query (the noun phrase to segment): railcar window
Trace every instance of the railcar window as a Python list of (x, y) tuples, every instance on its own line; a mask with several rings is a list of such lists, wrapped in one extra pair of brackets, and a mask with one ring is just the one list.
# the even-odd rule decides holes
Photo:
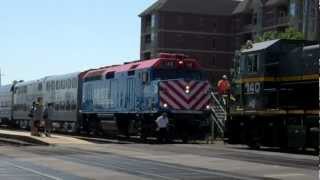
[(42, 91), (42, 83), (39, 83), (38, 86), (38, 91)]
[(132, 76), (135, 75), (135, 71), (134, 70), (132, 71), (128, 71), (128, 76)]
[(56, 81), (56, 87), (57, 91), (59, 88), (60, 90), (59, 81)]
[(51, 81), (51, 89), (54, 90), (55, 90), (55, 82), (53, 81)]
[(247, 72), (249, 73), (253, 73), (258, 72), (258, 62), (259, 60), (258, 55), (248, 55), (247, 60)]
[(173, 61), (166, 61), (161, 64), (161, 68), (176, 68), (176, 63)]
[(64, 89), (65, 88), (64, 84), (65, 86), (64, 80), (60, 80), (60, 89)]
[(106, 75), (106, 79), (113, 79), (115, 76), (115, 72), (108, 72)]
[(46, 82), (46, 91), (50, 91), (51, 90), (50, 86), (50, 82)]
[(202, 75), (201, 71), (179, 70), (174, 71), (170, 70), (166, 70), (160, 69), (161, 70), (156, 70), (153, 74), (153, 79), (159, 79), (163, 80), (172, 79), (179, 79), (181, 78), (193, 80), (202, 80)]
[(67, 88), (70, 89), (71, 89), (72, 85), (72, 82), (71, 81), (73, 80), (69, 79), (67, 81)]
[(77, 80), (78, 79), (74, 78), (72, 80), (72, 88), (76, 88), (77, 86)]
[(85, 82), (92, 81), (101, 80), (101, 76), (92, 76), (94, 77), (89, 77), (85, 78)]

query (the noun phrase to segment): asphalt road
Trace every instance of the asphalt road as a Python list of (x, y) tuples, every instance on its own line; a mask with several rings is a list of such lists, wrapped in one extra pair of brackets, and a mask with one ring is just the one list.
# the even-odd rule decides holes
[(100, 144), (89, 146), (26, 146), (16, 147), (0, 144), (0, 180), (24, 180), (51, 179), (55, 180), (68, 179), (110, 179), (114, 180), (121, 179), (131, 179), (180, 180), (216, 180), (267, 179), (313, 179), (316, 175), (317, 169), (315, 163), (316, 159), (311, 156), (294, 155), (288, 154), (253, 151), (243, 149), (226, 147), (222, 145), (158, 145), (136, 144)]

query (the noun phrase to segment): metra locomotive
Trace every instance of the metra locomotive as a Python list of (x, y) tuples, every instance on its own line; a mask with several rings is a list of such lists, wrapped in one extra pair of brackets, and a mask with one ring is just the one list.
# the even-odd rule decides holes
[(319, 140), (319, 65), (320, 51), (318, 42), (301, 41), (293, 40), (274, 40), (254, 44), (250, 47), (241, 51), (235, 63), (235, 85), (234, 90), (237, 97), (237, 102), (232, 106), (229, 119), (226, 125), (227, 129), (226, 133), (229, 143), (233, 143), (246, 144), (253, 147), (266, 146), (289, 148), (318, 148)]
[(104, 67), (83, 72), (57, 76), (50, 76), (34, 81), (14, 83), (13, 85), (1, 87), (0, 94), (0, 117), (3, 122), (10, 122), (15, 124), (22, 128), (28, 128), (30, 123), (30, 119), (28, 115), (32, 102), (38, 97), (43, 97), (45, 103), (53, 103), (55, 108), (53, 119), (55, 129), (58, 130), (74, 132), (83, 130), (90, 131), (99, 131), (103, 130), (108, 132), (115, 131), (126, 135), (135, 134), (140, 134), (142, 137), (153, 136), (156, 128), (155, 127), (154, 121), (161, 112), (168, 112), (171, 121), (173, 136), (185, 139), (201, 135), (206, 131), (203, 128), (207, 127), (206, 113), (210, 106), (210, 97), (209, 92), (210, 86), (204, 73), (196, 60), (183, 55), (171, 54), (160, 54), (159, 58), (149, 60), (139, 61), (113, 66)]

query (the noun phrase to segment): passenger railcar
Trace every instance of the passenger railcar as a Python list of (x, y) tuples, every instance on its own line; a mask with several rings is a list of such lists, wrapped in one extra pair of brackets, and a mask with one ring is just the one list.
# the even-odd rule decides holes
[(12, 119), (12, 97), (13, 99), (12, 92), (12, 85), (5, 85), (0, 87), (0, 125), (3, 124), (8, 124), (10, 119)]
[(254, 44), (250, 47), (241, 51), (236, 61), (235, 87), (235, 91), (237, 102), (232, 106), (230, 116), (226, 126), (227, 130), (226, 135), (230, 143), (237, 144), (246, 144), (253, 147), (266, 146), (289, 148), (318, 148), (319, 140), (319, 68), (319, 45), (317, 42), (290, 40), (282, 40), (278, 39)]
[(32, 105), (32, 103), (36, 101), (37, 97), (43, 97), (44, 95), (44, 90), (43, 92), (45, 78), (42, 78), (42, 79), (25, 82), (20, 82), (15, 84), (13, 90), (13, 103), (12, 120), (14, 120), (18, 127), (24, 128), (25, 129), (30, 127), (30, 120), (29, 113), (31, 109)]
[(72, 74), (59, 75), (46, 77), (44, 81), (45, 86), (43, 90), (43, 94), (44, 104), (52, 103), (54, 106), (54, 112), (52, 118), (53, 123), (53, 127), (58, 130), (66, 132), (77, 132), (77, 123), (79, 115), (78, 110), (80, 92), (79, 89), (79, 77), (80, 73), (70, 73)]

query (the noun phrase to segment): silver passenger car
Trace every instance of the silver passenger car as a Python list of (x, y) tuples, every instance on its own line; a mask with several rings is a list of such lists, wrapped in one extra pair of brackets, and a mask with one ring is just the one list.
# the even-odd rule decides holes
[(4, 123), (8, 123), (9, 120), (11, 120), (11, 116), (12, 102), (12, 90), (11, 92), (12, 85), (5, 85), (0, 87), (0, 124)]

